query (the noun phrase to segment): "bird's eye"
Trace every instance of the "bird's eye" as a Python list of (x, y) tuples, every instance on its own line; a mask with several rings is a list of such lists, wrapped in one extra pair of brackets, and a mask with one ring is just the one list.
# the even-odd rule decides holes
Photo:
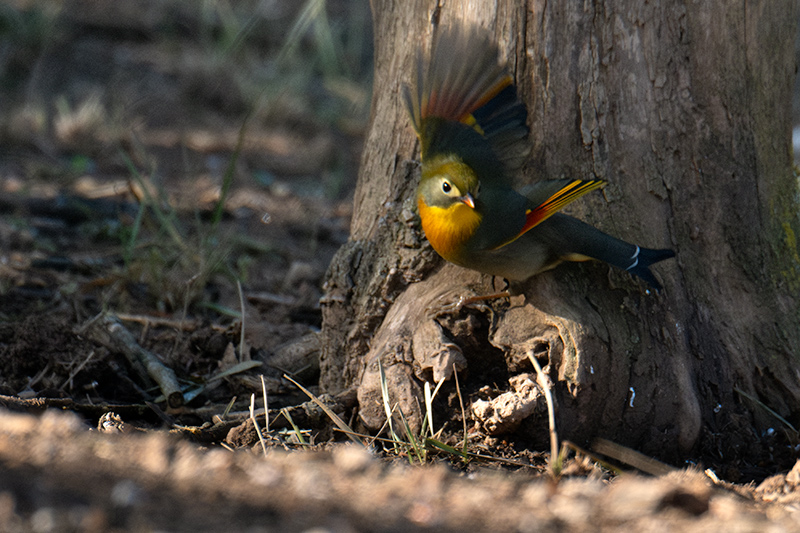
[(451, 191), (452, 187), (450, 183), (446, 181), (443, 181), (442, 185), (442, 189), (445, 194), (449, 194)]

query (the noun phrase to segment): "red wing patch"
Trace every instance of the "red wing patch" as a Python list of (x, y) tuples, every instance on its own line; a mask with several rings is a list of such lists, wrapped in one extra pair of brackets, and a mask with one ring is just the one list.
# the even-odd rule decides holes
[(576, 200), (582, 196), (600, 187), (604, 184), (604, 180), (591, 180), (587, 181), (579, 180), (575, 180), (566, 185), (537, 207), (526, 212), (526, 222), (519, 234), (521, 235), (548, 218), (563, 208), (568, 204)]
[(526, 221), (520, 232), (513, 238), (494, 249), (500, 248), (510, 243), (563, 208), (568, 204), (576, 200), (582, 196), (592, 191), (601, 187), (605, 182), (602, 180), (575, 180), (570, 182), (551, 196), (535, 208), (526, 210)]

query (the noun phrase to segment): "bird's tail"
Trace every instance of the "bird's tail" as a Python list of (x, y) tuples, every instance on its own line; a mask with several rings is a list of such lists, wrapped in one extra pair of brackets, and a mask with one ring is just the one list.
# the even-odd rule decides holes
[(575, 218), (557, 213), (539, 226), (548, 236), (548, 240), (553, 241), (563, 260), (578, 261), (589, 259), (597, 259), (627, 271), (641, 278), (656, 290), (661, 290), (662, 287), (649, 268), (653, 264), (675, 256), (674, 250), (666, 249), (650, 249), (626, 242), (611, 236)]
[(662, 287), (649, 269), (650, 265), (671, 258), (675, 256), (675, 252), (670, 249), (652, 249), (635, 246), (635, 251), (629, 259), (630, 264), (625, 269), (629, 272), (639, 277), (645, 281), (655, 289), (660, 291)]

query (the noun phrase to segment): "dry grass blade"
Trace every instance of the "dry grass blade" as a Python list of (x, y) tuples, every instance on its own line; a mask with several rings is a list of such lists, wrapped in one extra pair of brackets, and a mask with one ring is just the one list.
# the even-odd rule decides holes
[(321, 408), (336, 425), (355, 443), (361, 446), (365, 446), (363, 442), (353, 436), (355, 433), (344, 421), (323, 402), (318, 399), (315, 395), (296, 381), (286, 374), (282, 376), (295, 385), (311, 399), (317, 406)]
[[(242, 362), (251, 360), (249, 350), (247, 350), (245, 338), (245, 324), (246, 316), (243, 292), (240, 280), (236, 279), (236, 283), (240, 305), (241, 319), (239, 355), (239, 361)], [(262, 377), (262, 384), (263, 382), (263, 375)]]
[(737, 387), (734, 387), (734, 391), (752, 402), (756, 405), (760, 407), (791, 430), (795, 440), (797, 440), (800, 436), (800, 432), (787, 420), (757, 398), (749, 394)]
[(294, 434), (298, 444), (303, 446), (307, 446), (308, 444), (302, 434), (302, 432), (299, 428), (295, 423), (291, 415), (286, 408), (282, 408), (280, 412), (289, 423), (292, 427), (293, 434)]
[(222, 419), (226, 418), (231, 411), (236, 401), (237, 397), (238, 396), (233, 396), (227, 405), (221, 416)]
[(633, 467), (643, 472), (656, 476), (664, 475), (675, 470), (673, 467), (645, 455), (637, 451), (614, 442), (600, 438), (596, 438), (591, 448), (596, 452), (616, 460)]
[(208, 379), (207, 383), (211, 383), (222, 378), (247, 371), (260, 367), (264, 364), (259, 361), (255, 361), (251, 360), (235, 364), (235, 365), (225, 370), (214, 375)]
[(266, 445), (255, 415), (255, 393), (251, 394), (250, 409), (250, 417), (253, 422), (254, 426), (260, 442), (264, 456), (267, 457)]
[(565, 449), (572, 449), (575, 453), (583, 455), (589, 458), (603, 468), (618, 475), (624, 473), (622, 469), (600, 458), (600, 456), (573, 443), (573, 442), (564, 440), (562, 443), (562, 454), (566, 454)]
[(265, 429), (269, 430), (269, 414), (268, 405), (267, 390), (263, 374), (260, 377), (262, 388), (263, 399), (265, 415)]
[(180, 331), (193, 331), (197, 329), (199, 325), (199, 321), (182, 319), (178, 320), (162, 317), (146, 315), (142, 315), (123, 313), (116, 313), (116, 317), (123, 322), (133, 322), (149, 326), (158, 326), (171, 328)]
[(95, 355), (95, 351), (91, 350), (85, 359), (74, 369), (70, 373), (70, 374), (64, 381), (59, 388), (59, 390), (64, 390), (67, 384), (71, 384), (73, 380), (77, 375)]
[(427, 429), (429, 430), (431, 438), (433, 435), (433, 424), (432, 401), (432, 396), (431, 392), (430, 383), (426, 381), (424, 384), (424, 397), (426, 409), (426, 413), (425, 418), (423, 421), (423, 435), (425, 434), (426, 424), (427, 421)]
[(392, 415), (393, 410), (390, 405), (386, 376), (381, 361), (378, 360), (379, 373), (383, 405), (387, 420), (390, 436), (397, 444), (400, 440), (395, 431), (393, 426)]
[(468, 438), (468, 434), (467, 419), (464, 404), (463, 397), (461, 393), (457, 370), (455, 363), (453, 365), (453, 374), (455, 382), (456, 390), (459, 401), (462, 416), (464, 437), (463, 436), (462, 452), (467, 453)]
[[(426, 416), (423, 422), (423, 428), (425, 428), (425, 422), (427, 422), (427, 428), (431, 438), (436, 438), (438, 433), (434, 431), (432, 401), (433, 401), (445, 380), (443, 377), (439, 381), (433, 391), (431, 393), (430, 383), (426, 381), (424, 387), (424, 391), (426, 410)], [(423, 435), (424, 437), (424, 430)]]
[(551, 472), (555, 478), (559, 476), (561, 469), (561, 457), (559, 453), (558, 440), (555, 424), (554, 403), (550, 391), (548, 380), (541, 367), (531, 351), (528, 356), (537, 372), (537, 381), (545, 397), (548, 411), (548, 421), (551, 447), (549, 464)]

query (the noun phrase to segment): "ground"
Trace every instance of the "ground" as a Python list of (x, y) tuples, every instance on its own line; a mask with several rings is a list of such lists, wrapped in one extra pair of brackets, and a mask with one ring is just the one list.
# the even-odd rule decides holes
[[(496, 439), (472, 443), (486, 457), (464, 461), (455, 454), (429, 452), (422, 467), (390, 448), (357, 446), (333, 428), (331, 417), (288, 379), (293, 379), (317, 396), (319, 307), (325, 270), (336, 249), (346, 241), (362, 138), (369, 112), (370, 38), (367, 2), (182, 2), (178, 0), (114, 2), (19, 0), (0, 5), (0, 101), (0, 400), (0, 530), (5, 531), (363, 531), (490, 530), (535, 531), (687, 530), (800, 531), (800, 471), (792, 470), (761, 482), (733, 485), (695, 467), (650, 477), (631, 468), (624, 474), (573, 449), (559, 480), (547, 471), (545, 454)], [(262, 428), (265, 390), (271, 419), (260, 443), (248, 410), (252, 401)], [(344, 417), (352, 415), (352, 395), (318, 399)]]

